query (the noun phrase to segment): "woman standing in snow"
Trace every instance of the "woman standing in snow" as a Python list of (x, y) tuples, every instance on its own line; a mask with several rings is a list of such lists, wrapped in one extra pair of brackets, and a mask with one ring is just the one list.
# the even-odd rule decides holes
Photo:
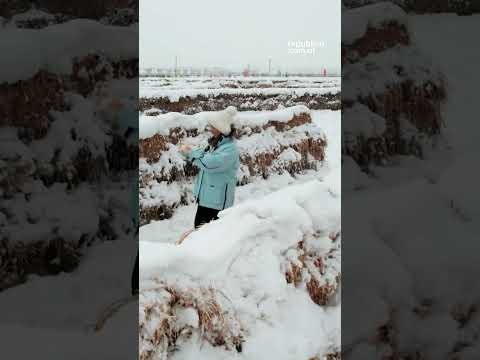
[(222, 210), (232, 206), (234, 202), (236, 182), (237, 182), (236, 176), (239, 165), (239, 153), (233, 137), (234, 130), (232, 125), (233, 119), (237, 112), (235, 107), (231, 106), (224, 110), (211, 113), (208, 117), (208, 128), (212, 135), (208, 142), (210, 144), (204, 149), (198, 149), (194, 150), (188, 145), (182, 145), (179, 150), (186, 158), (199, 168), (199, 173), (197, 176), (194, 189), (194, 195), (198, 206), (194, 222), (195, 229), (204, 224), (218, 218), (218, 213)]

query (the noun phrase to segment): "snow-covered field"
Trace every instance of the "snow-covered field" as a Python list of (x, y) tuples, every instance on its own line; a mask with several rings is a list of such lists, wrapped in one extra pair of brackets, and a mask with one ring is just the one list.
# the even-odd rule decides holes
[[(430, 152), (421, 160), (410, 157), (398, 157), (387, 167), (375, 169), (376, 178), (368, 178), (351, 167), (342, 172), (344, 198), (348, 206), (343, 210), (344, 238), (350, 241), (343, 248), (348, 259), (343, 264), (342, 271), (348, 292), (345, 297), (353, 302), (343, 302), (344, 317), (348, 319), (342, 333), (342, 349), (352, 351), (345, 353), (345, 358), (352, 359), (364, 358), (377, 359), (391, 356), (393, 351), (402, 354), (416, 354), (428, 359), (479, 359), (480, 317), (473, 309), (478, 309), (480, 289), (476, 277), (479, 271), (478, 252), (478, 230), (479, 202), (477, 186), (480, 179), (470, 169), (478, 152), (478, 123), (471, 117), (478, 112), (476, 97), (479, 79), (476, 67), (480, 58), (479, 48), (475, 46), (480, 16), (460, 17), (453, 15), (408, 16), (413, 43), (440, 68), (447, 80), (447, 101), (442, 109), (445, 124), (444, 135), (450, 145), (447, 149)], [(387, 323), (391, 332), (395, 348), (372, 342), (379, 328)], [(363, 182), (362, 190), (350, 184), (354, 181)]]
[[(131, 341), (138, 336), (138, 302), (133, 301), (108, 323), (102, 332), (94, 333), (93, 327), (100, 312), (113, 301), (130, 294), (130, 280), (137, 250), (127, 190), (136, 174), (136, 162), (127, 164), (125, 154), (112, 157), (112, 147), (122, 134), (112, 134), (111, 111), (101, 106), (105, 96), (115, 96), (136, 103), (138, 81), (126, 75), (133, 75), (138, 56), (138, 23), (132, 18), (130, 26), (117, 27), (106, 17), (101, 20), (76, 19), (73, 15), (52, 14), (34, 9), (22, 13), (20, 9), (30, 3), (25, 1), (18, 9), (10, 2), (2, 11), (8, 10), (10, 4), (15, 15), (10, 19), (0, 18), (0, 40), (2, 51), (0, 58), (0, 114), (0, 236), (1, 240), (0, 261), (0, 332), (2, 358), (32, 359), (37, 358), (62, 359), (133, 359), (139, 354)], [(130, 64), (119, 68), (116, 77), (113, 68), (117, 61)], [(123, 13), (133, 13), (133, 9), (124, 9)], [(105, 75), (99, 78), (94, 74), (98, 71)], [(135, 150), (135, 140), (129, 146)]]
[[(129, 281), (136, 251), (137, 245), (128, 238), (98, 245), (88, 253), (79, 268), (73, 273), (46, 277), (30, 276), (28, 282), (0, 293), (0, 305), (3, 310), (0, 322), (0, 336), (2, 340), (2, 353), (8, 357), (22, 359), (39, 358), (83, 360), (87, 358), (98, 358), (115, 360), (136, 358), (137, 354), (136, 348), (132, 344), (132, 338), (137, 337), (138, 319), (137, 312), (138, 302), (132, 302), (106, 323), (105, 327), (101, 332), (95, 333), (94, 328), (98, 315), (113, 301), (124, 297), (130, 292)], [(27, 338), (30, 345), (24, 345)]]
[[(174, 245), (181, 234), (192, 227), (196, 208), (195, 204), (178, 207), (171, 218), (152, 222), (140, 228), (140, 355), (148, 359), (168, 354), (173, 359), (307, 359), (335, 353), (340, 350), (340, 315), (339, 284), (341, 251), (340, 220), (340, 159), (341, 153), (340, 136), (341, 130), (340, 111), (323, 110), (312, 111), (302, 105), (284, 110), (239, 112), (236, 128), (260, 128), (271, 120), (287, 122), (294, 114), (309, 113), (313, 124), (307, 124), (309, 131), (323, 133), (327, 140), (326, 158), (316, 171), (310, 170), (294, 175), (273, 173), (266, 179), (251, 177), (247, 184), (237, 187), (235, 206), (222, 212), (220, 218), (188, 236), (181, 245)], [(140, 138), (147, 138), (157, 133), (166, 135), (182, 121), (182, 128), (202, 129), (209, 112), (203, 112), (195, 115), (168, 114), (155, 116), (142, 116), (140, 124)], [(266, 129), (255, 137), (241, 137), (238, 142), (242, 152), (256, 154), (272, 151), (279, 140), (286, 145), (289, 141), (295, 142), (295, 132), (278, 132), (276, 141)], [(214, 301), (223, 308), (222, 329), (216, 336), (218, 340), (211, 342), (211, 329), (207, 330), (200, 303), (205, 300), (205, 289), (213, 289)], [(170, 305), (174, 302), (168, 293), (173, 288), (181, 296), (198, 296), (192, 305)], [(157, 339), (170, 337), (162, 330), (167, 321), (177, 334), (174, 348)], [(169, 196), (176, 190), (175, 183), (154, 191), (157, 197)], [(298, 270), (298, 278), (289, 282), (286, 278)], [(204, 141), (205, 137), (199, 136), (188, 141)], [(144, 190), (147, 198), (153, 190)], [(292, 93), (295, 89), (284, 88)], [(145, 162), (143, 167), (152, 167)], [(277, 344), (273, 349), (269, 343)]]
[(277, 77), (279, 78), (243, 77), (207, 78), (203, 77), (167, 78), (146, 77), (140, 79), (140, 97), (145, 98), (165, 97), (177, 102), (179, 98), (188, 96), (193, 97), (200, 95), (211, 96), (239, 94), (244, 95), (294, 95), (301, 96), (305, 94), (317, 95), (330, 94), (334, 94), (340, 92), (340, 77)]

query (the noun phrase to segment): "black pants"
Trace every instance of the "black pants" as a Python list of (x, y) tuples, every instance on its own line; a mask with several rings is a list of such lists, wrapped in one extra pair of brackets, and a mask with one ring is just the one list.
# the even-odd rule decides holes
[(195, 216), (194, 225), (195, 229), (196, 229), (200, 226), (213, 220), (218, 219), (218, 213), (221, 211), (219, 210), (205, 207), (198, 205), (197, 211)]

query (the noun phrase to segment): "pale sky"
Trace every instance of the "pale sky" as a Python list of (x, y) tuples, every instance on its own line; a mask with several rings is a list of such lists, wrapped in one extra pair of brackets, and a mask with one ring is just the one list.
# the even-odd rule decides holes
[[(140, 67), (173, 67), (175, 55), (178, 57), (178, 66), (193, 66), (197, 67), (218, 66), (237, 70), (245, 68), (248, 64), (257, 70), (264, 71), (268, 70), (268, 57), (272, 58), (272, 70), (292, 71), (300, 69), (320, 72), (325, 67), (332, 71), (340, 72), (341, 24), (341, 0), (302, 0), (296, 1), (274, 0), (244, 0), (240, 1), (216, 0), (174, 0), (170, 1), (148, 0), (140, 0)], [(289, 41), (305, 41), (308, 40), (325, 45), (298, 51), (315, 52), (314, 54), (298, 54), (289, 53)]]

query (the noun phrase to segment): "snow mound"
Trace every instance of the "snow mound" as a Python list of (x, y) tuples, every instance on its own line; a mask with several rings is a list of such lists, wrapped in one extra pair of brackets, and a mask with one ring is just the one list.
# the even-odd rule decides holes
[[(140, 115), (139, 124), (139, 138), (144, 139), (149, 138), (157, 134), (164, 135), (169, 135), (171, 130), (179, 127), (186, 130), (192, 130), (196, 129), (200, 132), (204, 132), (210, 114), (215, 113), (210, 111), (204, 111), (192, 115), (188, 115), (172, 112), (165, 114), (161, 114), (154, 116), (147, 112)], [(305, 106), (300, 105), (274, 111), (258, 112), (239, 112), (234, 119), (234, 126), (238, 128), (249, 127), (258, 127), (266, 125), (269, 121), (284, 122), (288, 122), (295, 116), (303, 114), (310, 114), (310, 110)]]
[[(221, 307), (226, 309), (224, 334), (235, 334), (233, 338), (239, 340), (247, 359), (266, 358), (257, 353), (266, 351), (264, 344), (286, 331), (290, 334), (298, 334), (299, 339), (279, 343), (278, 359), (287, 359), (289, 351), (297, 352), (299, 358), (308, 358), (337, 351), (339, 347), (339, 334), (335, 324), (338, 313), (326, 305), (333, 304), (340, 280), (340, 207), (339, 195), (332, 190), (332, 185), (315, 180), (303, 184), (290, 186), (257, 200), (250, 200), (221, 212), (217, 221), (205, 225), (188, 236), (180, 246), (156, 242), (155, 235), (145, 233), (140, 242), (140, 259), (141, 297), (140, 317), (143, 321), (141, 333), (141, 349), (152, 349), (152, 333), (166, 324), (161, 319), (170, 316), (175, 328), (182, 327), (176, 322), (198, 325), (196, 313), (200, 315), (198, 307), (187, 316), (172, 314), (168, 308), (156, 307), (157, 314), (152, 317), (150, 308), (165, 301), (165, 290), (177, 287), (188, 289), (188, 293), (199, 294), (194, 304), (199, 304), (210, 297), (223, 298)], [(227, 353), (234, 348), (239, 351), (239, 341), (212, 341), (212, 332), (195, 330), (196, 326), (189, 326), (189, 334), (179, 347), (179, 351), (192, 345), (192, 339), (204, 338), (212, 346), (224, 346)], [(158, 330), (162, 337), (157, 342), (166, 342), (168, 331)], [(296, 312), (293, 316), (288, 309), (296, 308)], [(320, 320), (312, 325), (312, 316)], [(170, 351), (168, 347), (163, 347), (164, 354)], [(211, 288), (208, 297), (204, 292)]]
[(93, 53), (100, 53), (112, 60), (121, 60), (134, 59), (138, 57), (138, 26), (124, 27), (116, 27), (103, 25), (95, 21), (82, 19), (46, 27), (35, 31), (23, 29), (9, 28), (0, 33), (0, 48), (10, 50), (3, 52), (0, 61), (0, 81), (10, 83), (28, 79), (34, 76), (38, 71), (43, 70), (58, 74), (70, 74), (72, 65), (72, 59), (76, 57), (83, 57)]
[(368, 107), (359, 103), (357, 103), (350, 108), (345, 109), (344, 114), (346, 120), (343, 124), (344, 132), (354, 136), (377, 137), (382, 135), (386, 130), (386, 120), (377, 114), (370, 111)]
[[(342, 38), (342, 75), (349, 85), (342, 90), (342, 98), (344, 102), (343, 123), (342, 154), (351, 157), (364, 172), (374, 175), (374, 168), (392, 164), (398, 156), (411, 156), (422, 158), (435, 147), (440, 148), (445, 142), (442, 136), (445, 128), (442, 113), (442, 106), (446, 99), (446, 83), (444, 77), (432, 60), (419, 49), (411, 38), (410, 24), (404, 10), (391, 2), (376, 2), (372, 4), (358, 3), (359, 7), (345, 11), (345, 34)], [(352, 184), (352, 188), (362, 188), (362, 184)], [(355, 166), (348, 169), (355, 176)]]
[(150, 286), (140, 294), (139, 314), (140, 336), (140, 359), (155, 359), (172, 351), (183, 343), (188, 341), (192, 336), (197, 336), (214, 346), (221, 346), (227, 351), (236, 349), (239, 353), (242, 349), (243, 330), (231, 305), (221, 292), (211, 288), (203, 288), (187, 282), (182, 284), (168, 284), (164, 282), (151, 282), (145, 285)]
[(342, 44), (351, 44), (364, 36), (369, 27), (376, 28), (391, 22), (407, 25), (407, 16), (404, 10), (398, 6), (390, 2), (380, 2), (375, 4), (360, 7), (346, 11), (342, 16), (342, 22), (345, 24), (342, 29)]
[(433, 86), (442, 87), (443, 77), (440, 72), (438, 67), (416, 47), (412, 46), (408, 47), (397, 47), (388, 49), (379, 53), (370, 54), (357, 63), (346, 65), (343, 70), (344, 78), (349, 81), (350, 85), (342, 93), (346, 101), (355, 101), (359, 96), (366, 97), (372, 94), (379, 95), (390, 90), (392, 88), (402, 82), (409, 81), (414, 85), (421, 87), (425, 87), (426, 91), (428, 86)]

